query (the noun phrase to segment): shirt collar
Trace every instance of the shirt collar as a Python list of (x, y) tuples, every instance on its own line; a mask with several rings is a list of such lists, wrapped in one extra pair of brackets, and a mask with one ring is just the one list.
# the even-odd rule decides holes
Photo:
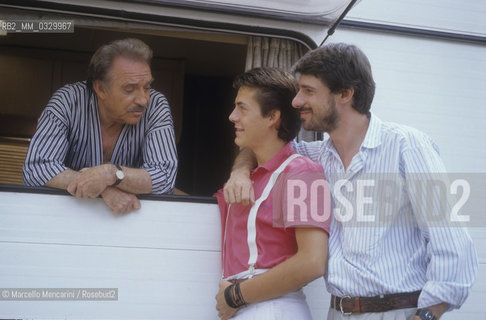
[(380, 131), (381, 133), (382, 122), (378, 117), (373, 114), (371, 114), (371, 116), (369, 126), (366, 134), (361, 146), (363, 148), (372, 149), (378, 147), (381, 143), (381, 136)]
[[(372, 149), (378, 147), (381, 143), (381, 134), (382, 120), (372, 113), (371, 114), (370, 122), (364, 139), (362, 143), (361, 148)], [(334, 150), (334, 146), (332, 140), (328, 134), (324, 133), (323, 143), (322, 148), (323, 152)]]
[(262, 165), (256, 168), (253, 172), (254, 172), (260, 169), (264, 169), (270, 172), (274, 171), (279, 167), (282, 162), (286, 160), (289, 156), (297, 152), (292, 148), (290, 141), (276, 154), (269, 160)]

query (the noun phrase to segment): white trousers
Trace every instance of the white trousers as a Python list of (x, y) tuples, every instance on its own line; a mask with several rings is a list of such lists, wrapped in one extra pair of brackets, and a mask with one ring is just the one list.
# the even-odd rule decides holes
[(329, 309), (327, 320), (332, 320), (412, 320), (414, 316), (417, 309), (415, 308), (407, 308), (403, 309), (391, 310), (386, 312), (374, 313), (368, 313), (354, 314), (347, 316), (336, 310), (332, 308)]
[(299, 290), (282, 296), (281, 297), (257, 303), (247, 305), (239, 310), (232, 319), (243, 320), (313, 320), (302, 289)]

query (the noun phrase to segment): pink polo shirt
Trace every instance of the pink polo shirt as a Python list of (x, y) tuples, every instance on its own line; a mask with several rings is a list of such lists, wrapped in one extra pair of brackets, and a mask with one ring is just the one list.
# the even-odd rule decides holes
[[(322, 166), (305, 157), (299, 157), (292, 160), (281, 174), (268, 197), (261, 205), (258, 211), (256, 221), (256, 242), (258, 250), (258, 257), (255, 265), (255, 269), (269, 269), (291, 257), (297, 252), (297, 246), (294, 227), (313, 227), (322, 229), (329, 233), (330, 223), (330, 212), (323, 213), (316, 219), (316, 215), (311, 213), (311, 201), (316, 201), (309, 196), (305, 199), (299, 198), (299, 202), (303, 207), (289, 215), (288, 208), (286, 182), (290, 179), (305, 181), (310, 191), (310, 180), (325, 180)], [(228, 205), (224, 200), (223, 190), (221, 188), (216, 194), (221, 215), (222, 229), (222, 237), (223, 265), (224, 277), (235, 275), (248, 269), (249, 250), (247, 240), (247, 223), (251, 205), (232, 205), (228, 214)], [(272, 173), (291, 155), (296, 153), (289, 143), (272, 158), (264, 164), (251, 172), (251, 178), (255, 193), (255, 200), (260, 197)], [(329, 211), (331, 210), (321, 205), (318, 209)], [(328, 217), (323, 221), (322, 216)]]

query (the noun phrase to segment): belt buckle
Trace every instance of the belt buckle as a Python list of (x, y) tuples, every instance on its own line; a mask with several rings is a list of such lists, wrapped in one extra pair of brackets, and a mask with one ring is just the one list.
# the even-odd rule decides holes
[(350, 299), (348, 300), (352, 301), (352, 297), (348, 295), (343, 297), (342, 297), (339, 302), (339, 305), (341, 313), (346, 316), (349, 316), (353, 314), (353, 312), (347, 312), (349, 313), (344, 312), (343, 307), (343, 305), (342, 304), (344, 299)]

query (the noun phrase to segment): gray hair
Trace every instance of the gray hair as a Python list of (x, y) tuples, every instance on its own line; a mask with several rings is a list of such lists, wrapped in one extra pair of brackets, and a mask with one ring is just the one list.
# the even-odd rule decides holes
[(111, 67), (115, 59), (119, 57), (125, 57), (137, 61), (145, 61), (149, 66), (153, 55), (151, 48), (142, 41), (138, 39), (130, 38), (120, 40), (116, 40), (102, 46), (96, 50), (91, 59), (88, 69), (88, 75), (87, 82), (88, 88), (93, 89), (93, 81), (100, 80), (104, 82), (108, 80)]

